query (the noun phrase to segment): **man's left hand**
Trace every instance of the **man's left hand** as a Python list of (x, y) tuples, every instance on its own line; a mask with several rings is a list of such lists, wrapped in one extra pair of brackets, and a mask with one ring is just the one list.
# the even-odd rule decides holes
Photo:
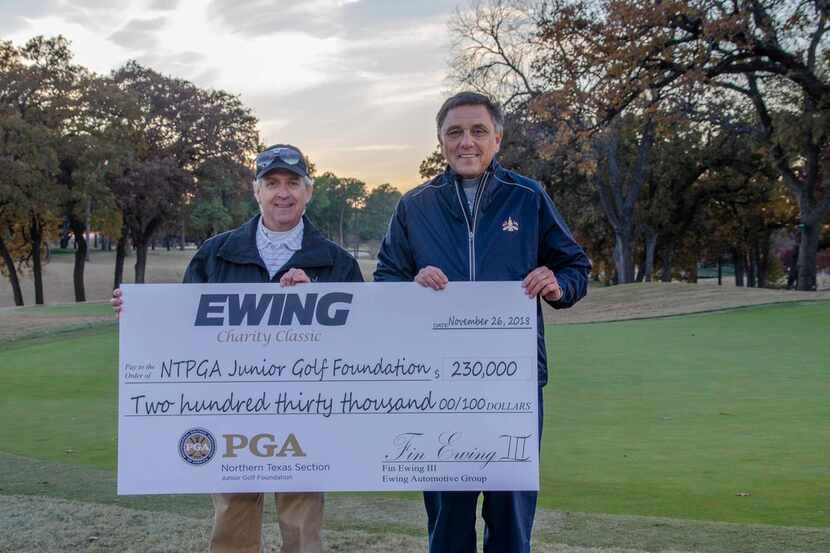
[(310, 279), (302, 269), (296, 268), (291, 268), (280, 279), (280, 286), (285, 287), (292, 286), (296, 284), (305, 283), (311, 283)]
[(522, 282), (522, 286), (529, 297), (535, 297), (541, 295), (546, 301), (557, 301), (562, 297), (563, 293), (555, 276), (552, 270), (544, 266), (540, 266), (529, 273)]

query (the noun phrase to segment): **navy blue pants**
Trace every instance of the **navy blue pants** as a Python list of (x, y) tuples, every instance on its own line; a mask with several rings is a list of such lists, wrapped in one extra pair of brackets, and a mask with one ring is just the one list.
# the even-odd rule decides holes
[[(424, 500), (428, 519), (429, 553), (474, 553), (476, 549), (476, 535), (475, 531), (476, 507), (479, 494), (484, 494), (482, 514), (485, 523), (484, 540), (484, 553), (529, 553), (532, 527), (536, 509), (537, 491), (516, 491), (512, 492), (424, 492)], [(543, 415), (542, 390), (540, 386), (538, 397), (539, 437), (541, 438)]]

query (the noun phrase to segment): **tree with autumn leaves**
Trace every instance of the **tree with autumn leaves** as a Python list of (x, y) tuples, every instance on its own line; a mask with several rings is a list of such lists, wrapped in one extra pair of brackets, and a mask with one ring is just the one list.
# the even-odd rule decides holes
[[(253, 158), (261, 148), (255, 117), (238, 96), (219, 90), (207, 90), (131, 61), (104, 77), (74, 63), (69, 42), (61, 37), (37, 37), (20, 46), (0, 41), (0, 269), (10, 281), (16, 306), (24, 303), (18, 271), (32, 269), (35, 285), (35, 303), (44, 303), (42, 264), (47, 256), (47, 241), (57, 238), (60, 227), (73, 236), (75, 249), (73, 277), (76, 301), (85, 301), (84, 271), (88, 253), (87, 235), (92, 228), (116, 242), (113, 288), (120, 286), (130, 243), (135, 251), (134, 282), (145, 282), (148, 249), (157, 236), (172, 234), (198, 243), (215, 234), (233, 228), (257, 212), (251, 189)], [(327, 173), (319, 177), (308, 214), (338, 242), (380, 240), (400, 192), (384, 184), (367, 193), (364, 182)]]
[[(804, 290), (816, 289), (816, 250), (830, 207), (826, 169), (828, 150), (827, 20), (830, 8), (826, 2), (750, 1), (725, 2), (708, 0), (686, 2), (555, 0), (548, 1), (490, 0), (458, 12), (451, 24), (456, 40), (451, 74), (461, 86), (474, 88), (501, 98), (508, 110), (545, 131), (536, 131), (535, 155), (560, 159), (559, 170), (578, 183), (588, 179), (615, 238), (613, 258), (618, 282), (632, 281), (635, 241), (645, 237), (647, 267), (656, 247), (662, 251), (663, 273), (671, 273), (672, 244), (679, 243), (675, 232), (656, 232), (653, 223), (656, 197), (670, 204), (680, 197), (677, 187), (714, 202), (717, 195), (702, 192), (711, 189), (713, 172), (735, 167), (740, 172), (772, 168), (799, 206), (798, 222), (799, 242), (797, 288)], [(711, 148), (717, 144), (740, 144), (740, 148)], [(676, 164), (659, 163), (674, 152)], [(643, 191), (648, 192), (649, 208), (644, 210)], [(670, 217), (663, 228), (690, 226), (674, 225)]]
[(62, 125), (70, 109), (71, 71), (68, 48), (62, 39), (47, 40), (38, 37), (18, 49), (8, 42), (0, 42), (0, 179), (0, 253), (4, 262), (3, 267), (9, 278), (17, 305), (23, 302), (17, 271), (22, 266), (31, 266), (33, 271), (36, 303), (44, 303), (42, 272), (43, 243), (57, 228), (60, 200), (56, 178), (59, 171), (57, 149), (60, 139)]
[(830, 58), (827, 47), (830, 4), (823, 1), (758, 0), (729, 2), (704, 0), (688, 2), (610, 2), (597, 5), (592, 2), (559, 2), (546, 5), (538, 22), (543, 43), (555, 42), (563, 30), (593, 37), (590, 62), (602, 61), (610, 71), (599, 89), (607, 101), (608, 115), (623, 112), (654, 96), (698, 90), (716, 97), (719, 102), (750, 103), (754, 112), (755, 135), (766, 157), (799, 204), (800, 247), (798, 257), (798, 290), (816, 289), (816, 256), (821, 230), (830, 212), (830, 175), (826, 172), (830, 153)]
[(224, 186), (250, 191), (251, 176), (246, 168), (260, 147), (255, 118), (236, 96), (220, 91), (201, 89), (184, 80), (167, 77), (131, 61), (105, 78), (73, 63), (70, 45), (64, 38), (36, 37), (19, 48), (9, 42), (0, 42), (0, 214), (0, 260), (12, 286), (16, 305), (23, 305), (17, 270), (28, 265), (33, 269), (36, 304), (44, 303), (41, 262), (46, 241), (54, 237), (62, 220), (76, 239), (74, 279), (76, 301), (85, 301), (84, 268), (88, 246), (85, 237), (92, 223), (118, 241), (114, 285), (120, 285), (128, 238), (136, 250), (135, 282), (144, 282), (148, 246), (159, 230), (174, 221), (182, 221), (187, 213), (199, 212), (198, 178), (215, 183), (218, 166), (224, 166), (234, 182)]
[[(200, 177), (213, 187), (230, 177), (231, 196), (239, 189), (249, 190), (252, 175), (245, 170), (260, 147), (256, 119), (238, 97), (223, 91), (204, 90), (187, 81), (162, 75), (133, 61), (116, 70), (111, 77), (112, 81), (135, 105), (136, 117), (128, 122), (135, 131), (136, 140), (122, 164), (122, 171), (110, 180), (116, 203), (123, 214), (125, 237), (129, 236), (136, 250), (135, 282), (142, 283), (145, 278), (147, 254), (152, 238), (170, 221), (183, 220), (191, 198), (214, 200), (211, 194), (197, 195)], [(122, 256), (125, 249), (123, 245), (117, 249), (117, 256)], [(123, 259), (116, 259), (116, 268), (123, 266)], [(191, 213), (203, 212), (197, 204)], [(120, 284), (119, 274), (115, 274), (115, 285)]]

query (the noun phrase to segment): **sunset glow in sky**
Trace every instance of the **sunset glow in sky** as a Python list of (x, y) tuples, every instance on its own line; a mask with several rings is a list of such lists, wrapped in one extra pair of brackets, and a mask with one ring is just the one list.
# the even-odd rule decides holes
[(289, 142), (301, 147), (321, 171), (332, 171), (339, 175), (359, 178), (374, 186), (387, 181), (404, 190), (419, 183), (418, 165), (436, 146), (434, 115), (449, 90), (447, 81), (448, 39), (447, 21), (459, 0), (0, 0), (0, 37), (20, 45), (34, 35), (63, 35), (71, 40), (76, 62), (104, 75), (132, 58), (165, 74), (185, 78), (204, 88), (219, 88), (239, 95), (257, 116), (263, 143)]

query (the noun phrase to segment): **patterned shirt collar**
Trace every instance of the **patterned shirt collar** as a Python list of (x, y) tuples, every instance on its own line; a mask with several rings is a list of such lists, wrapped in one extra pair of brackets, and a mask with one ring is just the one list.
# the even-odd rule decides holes
[(304, 225), (302, 218), (296, 226), (287, 231), (273, 231), (265, 227), (260, 216), (258, 227), (258, 238), (257, 242), (265, 246), (269, 246), (273, 248), (284, 247), (291, 251), (301, 250)]

